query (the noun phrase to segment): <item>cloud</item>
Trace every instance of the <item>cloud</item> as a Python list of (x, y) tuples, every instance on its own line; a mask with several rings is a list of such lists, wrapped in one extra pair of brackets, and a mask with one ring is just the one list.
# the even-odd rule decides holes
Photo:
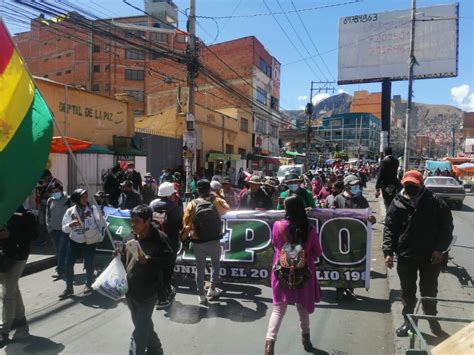
[(470, 86), (466, 84), (451, 88), (450, 93), (451, 91), (451, 96), (454, 102), (462, 109), (466, 111), (474, 111), (474, 93), (470, 93)]
[(299, 106), (298, 109), (301, 110), (305, 110), (305, 106)]
[(297, 100), (301, 101), (309, 99), (308, 98), (308, 96), (303, 96), (305, 95), (301, 96), (298, 96)]
[(343, 93), (348, 94), (348, 92), (342, 89), (339, 89), (338, 92), (338, 94), (342, 94)]
[(313, 96), (312, 101), (313, 105), (317, 105), (320, 102), (331, 96), (332, 95), (330, 95), (326, 93), (320, 93)]

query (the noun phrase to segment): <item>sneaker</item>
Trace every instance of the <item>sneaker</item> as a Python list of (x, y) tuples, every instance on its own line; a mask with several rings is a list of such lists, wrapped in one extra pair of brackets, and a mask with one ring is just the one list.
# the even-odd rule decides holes
[(156, 307), (157, 310), (161, 310), (166, 308), (170, 306), (171, 303), (170, 302), (168, 299), (164, 299), (166, 300), (161, 300), (157, 302)]
[(404, 323), (403, 325), (396, 329), (396, 335), (399, 337), (407, 337), (410, 330), (410, 327), (408, 323)]
[(93, 289), (89, 286), (85, 286), (84, 290), (83, 291), (84, 294), (89, 294), (93, 292)]
[(64, 300), (64, 299), (68, 298), (74, 294), (74, 293), (73, 289), (66, 289), (58, 296), (60, 300)]
[(205, 295), (198, 295), (199, 304), (204, 305), (208, 304), (207, 303), (207, 299)]
[(213, 299), (217, 298), (221, 295), (222, 291), (221, 289), (217, 288), (209, 288), (208, 293), (207, 291), (207, 296), (209, 299)]

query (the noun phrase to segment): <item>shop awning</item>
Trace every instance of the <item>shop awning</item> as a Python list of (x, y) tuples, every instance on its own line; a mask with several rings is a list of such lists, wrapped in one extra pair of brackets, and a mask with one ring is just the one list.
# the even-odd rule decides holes
[(294, 157), (300, 156), (304, 157), (305, 155), (304, 153), (300, 153), (296, 151), (286, 151), (285, 154), (289, 156)]
[(241, 156), (237, 154), (233, 154), (215, 153), (213, 152), (208, 154), (208, 161), (234, 161), (241, 160)]
[(111, 150), (104, 146), (98, 145), (91, 145), (90, 147), (77, 151), (77, 153), (82, 154), (104, 154), (113, 155), (114, 153), (115, 152)]
[[(63, 137), (59, 136), (57, 136), (52, 138), (51, 143), (50, 153), (67, 153), (68, 151), (66, 144), (64, 142)], [(90, 147), (92, 144), (91, 142), (85, 141), (70, 137), (64, 137), (67, 141), (72, 150), (72, 151), (76, 151)]]
[(115, 155), (128, 156), (145, 156), (148, 154), (147, 153), (135, 148), (131, 147), (113, 147), (113, 152), (114, 150)]

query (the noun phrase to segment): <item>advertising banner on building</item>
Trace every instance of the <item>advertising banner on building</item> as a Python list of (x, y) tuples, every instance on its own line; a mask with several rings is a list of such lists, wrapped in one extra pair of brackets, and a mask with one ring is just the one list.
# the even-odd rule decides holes
[[(398, 80), (407, 80), (408, 72), (408, 61), (410, 54), (411, 24), (411, 9), (404, 10), (340, 17), (339, 22), (338, 85), (381, 81), (387, 78), (393, 81)], [(416, 9), (415, 52), (416, 64), (414, 68), (414, 79), (453, 77), (457, 76), (458, 70), (458, 4), (447, 4), (420, 8)]]
[[(359, 210), (351, 209), (313, 209), (307, 213), (310, 221), (318, 231), (323, 252), (322, 256), (314, 263), (321, 286), (363, 288), (370, 288), (370, 265), (371, 225), (366, 221), (370, 213), (370, 209)], [(275, 221), (284, 218), (284, 211), (231, 211), (223, 217), (225, 231), (224, 236), (221, 240), (222, 252), (220, 275), (222, 281), (261, 284), (269, 285), (274, 253), (271, 243), (272, 228)], [(117, 246), (121, 246), (121, 242), (130, 232), (129, 211), (122, 211), (111, 208), (106, 208), (106, 221)], [(191, 249), (179, 255), (175, 267), (175, 278), (193, 278), (195, 270), (195, 260), (191, 244)], [(105, 238), (98, 250), (112, 250), (110, 242)]]

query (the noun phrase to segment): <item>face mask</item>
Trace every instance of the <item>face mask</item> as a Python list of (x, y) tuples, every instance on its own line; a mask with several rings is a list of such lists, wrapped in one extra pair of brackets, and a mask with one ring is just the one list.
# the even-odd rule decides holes
[(408, 184), (410, 185), (406, 185), (404, 189), (405, 189), (406, 194), (411, 197), (413, 197), (417, 195), (419, 193), (420, 189), (416, 185)]
[(51, 195), (54, 200), (58, 200), (62, 197), (62, 193), (60, 192), (53, 192)]
[(294, 192), (298, 189), (299, 185), (297, 184), (289, 184), (288, 187), (290, 191)]
[(355, 186), (351, 186), (351, 193), (352, 195), (356, 195), (360, 193), (360, 187), (357, 185), (353, 185)]

